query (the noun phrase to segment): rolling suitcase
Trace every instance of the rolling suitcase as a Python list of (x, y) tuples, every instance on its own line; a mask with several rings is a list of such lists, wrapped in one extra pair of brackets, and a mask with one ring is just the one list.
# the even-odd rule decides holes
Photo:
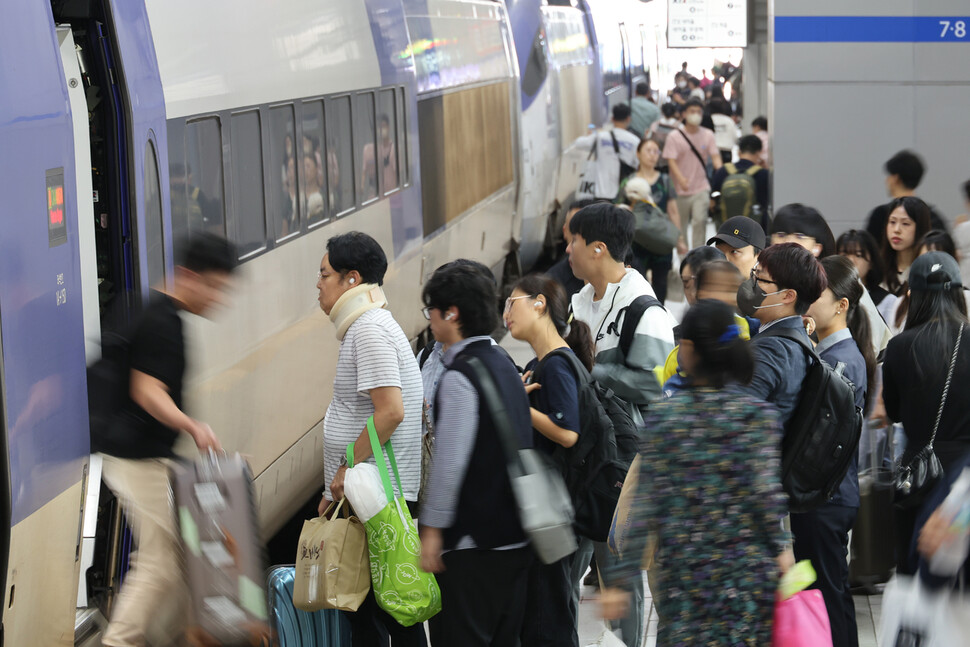
[(185, 570), (191, 598), (193, 616), (189, 623), (191, 632), (223, 645), (251, 645), (255, 638), (269, 634), (265, 591), (263, 583), (264, 571), (263, 547), (259, 539), (251, 473), (245, 460), (238, 455), (220, 455), (210, 452), (197, 462), (179, 464), (172, 469), (172, 484), (183, 547)]
[(887, 430), (870, 428), (866, 425), (865, 433), (868, 437), (864, 447), (868, 447), (868, 467), (859, 475), (860, 495), (860, 505), (852, 534), (850, 549), (849, 580), (852, 587), (861, 587), (872, 593), (876, 592), (876, 585), (886, 583), (890, 578), (895, 565), (895, 530), (893, 498), (894, 494), (893, 481), (892, 460), (886, 460), (887, 453), (891, 457), (892, 435), (891, 426)]
[(295, 570), (293, 565), (273, 567), (268, 576), (269, 604), (272, 626), (278, 637), (278, 647), (348, 647), (351, 643), (351, 632), (349, 622), (341, 611), (329, 609), (312, 612), (297, 610), (293, 604), (293, 593)]

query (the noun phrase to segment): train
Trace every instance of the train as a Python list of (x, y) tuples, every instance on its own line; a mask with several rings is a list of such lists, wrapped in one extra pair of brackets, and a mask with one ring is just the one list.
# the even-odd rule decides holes
[(106, 512), (97, 457), (90, 455), (85, 369), (98, 357), (103, 334), (123, 332), (153, 289), (169, 285), (183, 243), (196, 231), (216, 232), (237, 243), (242, 270), (230, 304), (210, 320), (186, 319), (190, 368), (185, 387), (188, 410), (212, 426), (227, 449), (245, 455), (253, 468), (261, 531), (270, 538), (322, 484), (322, 423), (332, 385), (338, 342), (315, 301), (316, 270), (329, 236), (352, 230), (367, 232), (381, 243), (390, 259), (385, 288), (392, 313), (413, 341), (426, 330), (419, 299), (423, 282), (437, 266), (460, 256), (483, 262), (508, 282), (555, 248), (562, 207), (568, 203), (585, 156), (571, 142), (608, 118), (611, 106), (630, 99), (635, 85), (659, 73), (655, 4), (631, 0), (291, 0), (281, 4), (252, 0), (54, 0), (0, 4), (0, 186), (6, 199), (0, 242), (0, 345), (2, 349), (0, 463), (0, 588), (3, 592), (2, 645), (74, 645), (79, 617), (100, 607), (123, 575), (121, 515)]

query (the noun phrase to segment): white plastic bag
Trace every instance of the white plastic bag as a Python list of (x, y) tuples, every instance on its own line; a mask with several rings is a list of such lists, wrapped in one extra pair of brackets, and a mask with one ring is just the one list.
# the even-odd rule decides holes
[(378, 469), (375, 465), (368, 463), (361, 463), (347, 470), (345, 475), (344, 488), (345, 495), (350, 502), (357, 517), (365, 523), (386, 507), (388, 502)]
[(603, 630), (599, 637), (592, 643), (588, 643), (585, 647), (625, 647), (624, 641), (618, 637), (608, 627), (604, 626)]
[(886, 586), (883, 597), (881, 620), (878, 644), (892, 647), (898, 645), (918, 645), (922, 647), (953, 647), (965, 644), (965, 637), (970, 635), (970, 598), (947, 589), (937, 591), (928, 589), (917, 577), (896, 575)]

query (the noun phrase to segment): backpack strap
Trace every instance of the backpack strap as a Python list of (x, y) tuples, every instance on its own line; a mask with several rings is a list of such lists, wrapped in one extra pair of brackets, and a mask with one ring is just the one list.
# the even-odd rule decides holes
[(767, 336), (781, 337), (798, 343), (805, 351), (809, 355), (818, 362), (822, 361), (816, 350), (807, 337), (790, 328), (781, 328), (774, 326), (760, 334)]
[(433, 352), (436, 341), (433, 339), (423, 348), (418, 357), (419, 370), (421, 370), (432, 353)]
[(763, 169), (759, 165), (755, 164), (748, 168), (744, 173), (753, 177)]
[(611, 127), (610, 133), (615, 153), (619, 158), (619, 145), (613, 129)]
[[(628, 305), (620, 310), (614, 320), (607, 328), (607, 333), (619, 334), (619, 346), (625, 359), (628, 355), (633, 342), (636, 330), (645, 311), (652, 307), (658, 306), (663, 307), (660, 301), (650, 295), (641, 295)], [(624, 318), (621, 326), (620, 317)]]
[(564, 348), (559, 348), (551, 351), (537, 364), (533, 372), (533, 381), (541, 383), (540, 377), (543, 371), (545, 364), (551, 356), (556, 356), (564, 358), (570, 365), (576, 378), (581, 386), (591, 381), (591, 377), (585, 367), (572, 350)]
[(734, 164), (729, 162), (723, 165), (728, 175), (733, 175), (738, 173), (737, 169)]

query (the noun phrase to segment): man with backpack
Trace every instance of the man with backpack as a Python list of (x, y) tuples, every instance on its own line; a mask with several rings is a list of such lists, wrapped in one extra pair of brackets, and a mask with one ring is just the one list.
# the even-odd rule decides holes
[(636, 151), (640, 138), (628, 130), (632, 119), (632, 113), (629, 105), (621, 103), (612, 108), (612, 124), (576, 140), (575, 145), (580, 151), (588, 151), (586, 165), (576, 193), (577, 198), (596, 198), (612, 200), (616, 197), (621, 181), (638, 169), (639, 162)]
[(720, 193), (717, 209), (722, 223), (735, 216), (745, 216), (756, 220), (767, 232), (769, 220), (769, 171), (760, 165), (761, 139), (755, 135), (746, 135), (739, 142), (739, 161), (735, 163), (727, 163), (713, 175), (711, 182), (712, 193)]
[[(782, 485), (788, 495), (792, 530), (799, 558), (810, 558), (822, 576), (845, 569), (844, 554), (818, 538), (834, 536), (844, 515), (816, 514), (838, 490), (855, 454), (862, 423), (862, 414), (853, 385), (844, 378), (839, 367), (828, 367), (814, 350), (803, 325), (802, 317), (829, 285), (823, 267), (808, 250), (795, 243), (784, 243), (769, 247), (761, 253), (749, 279), (738, 289), (738, 304), (742, 314), (761, 321), (761, 328), (752, 341), (755, 358), (754, 376), (749, 384), (738, 389), (774, 405), (784, 428), (782, 447)], [(840, 618), (833, 618), (833, 627), (844, 626)], [(817, 524), (830, 524), (822, 530)], [(841, 560), (841, 568), (832, 563)]]
[[(137, 554), (114, 607), (102, 643), (114, 647), (143, 645), (164, 601), (181, 596), (180, 543), (169, 485), (170, 459), (174, 458), (173, 447), (180, 430), (189, 434), (200, 450), (222, 449), (210, 426), (188, 416), (183, 410), (183, 379), (186, 362), (181, 311), (203, 316), (224, 301), (238, 258), (232, 243), (204, 232), (191, 238), (184, 260), (176, 267), (171, 291), (155, 293), (122, 348), (105, 349), (105, 358), (91, 369), (93, 375), (105, 377), (114, 372), (116, 378), (90, 382), (92, 409), (92, 450), (103, 454), (103, 480), (118, 498), (134, 534)], [(118, 402), (118, 410), (110, 413), (97, 405), (110, 400)], [(114, 398), (100, 390), (116, 387), (121, 389), (120, 397)], [(166, 634), (178, 635), (180, 629), (171, 627)]]
[[(662, 364), (674, 345), (673, 330), (675, 321), (656, 299), (652, 288), (643, 276), (623, 263), (631, 247), (634, 230), (633, 213), (608, 203), (599, 203), (584, 208), (569, 221), (572, 240), (567, 251), (574, 274), (588, 283), (572, 300), (573, 317), (591, 327), (595, 349), (595, 359), (591, 377), (604, 389), (611, 390), (615, 397), (624, 401), (635, 421), (642, 422), (641, 410), (660, 396), (661, 388), (653, 373), (655, 367)], [(594, 552), (598, 565), (605, 566), (617, 560), (604, 543), (583, 539), (576, 554), (572, 579), (577, 583)], [(637, 647), (642, 634), (643, 612), (642, 587), (635, 587), (632, 612), (619, 624), (628, 647)]]

